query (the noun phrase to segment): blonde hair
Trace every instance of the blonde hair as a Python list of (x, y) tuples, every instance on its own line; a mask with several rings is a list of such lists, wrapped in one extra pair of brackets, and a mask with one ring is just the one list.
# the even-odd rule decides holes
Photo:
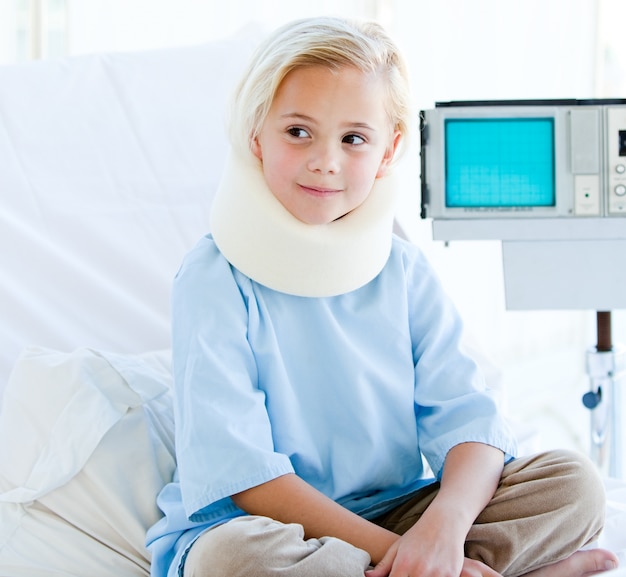
[(230, 131), (233, 146), (249, 148), (251, 142), (260, 132), (279, 86), (288, 73), (297, 68), (308, 66), (323, 66), (334, 70), (349, 65), (366, 73), (382, 74), (388, 93), (386, 107), (393, 129), (401, 132), (403, 141), (408, 135), (410, 108), (409, 83), (405, 63), (397, 47), (380, 25), (370, 22), (363, 23), (328, 17), (298, 19), (280, 28), (263, 43), (257, 49), (235, 92), (231, 114)]

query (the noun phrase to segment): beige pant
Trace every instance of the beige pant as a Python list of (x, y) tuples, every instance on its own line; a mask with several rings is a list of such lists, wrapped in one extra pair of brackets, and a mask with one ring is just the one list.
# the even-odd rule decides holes
[[(492, 500), (475, 521), (466, 540), (465, 553), (467, 557), (480, 560), (504, 575), (514, 577), (565, 558), (598, 537), (604, 522), (605, 500), (603, 486), (594, 466), (586, 457), (567, 451), (554, 451), (530, 457), (518, 459), (506, 465), (498, 488)], [(283, 524), (264, 517), (242, 517), (215, 528), (202, 535), (191, 548), (185, 563), (184, 577), (361, 577), (371, 561), (367, 553), (335, 538), (305, 539), (302, 527), (296, 524)], [(437, 493), (438, 483), (422, 490), (412, 499), (374, 521), (380, 525), (399, 534), (406, 532), (418, 519)]]

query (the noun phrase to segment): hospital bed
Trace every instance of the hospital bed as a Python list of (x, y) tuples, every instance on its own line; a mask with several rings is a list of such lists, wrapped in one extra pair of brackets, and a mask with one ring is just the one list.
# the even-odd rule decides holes
[[(0, 501), (0, 577), (46, 577), (51, 575), (105, 577), (147, 576), (151, 560), (144, 546), (144, 531), (160, 517), (154, 498), (169, 479), (175, 466), (169, 363), (169, 293), (171, 281), (184, 254), (206, 233), (211, 200), (226, 154), (225, 115), (230, 91), (260, 34), (248, 27), (233, 36), (203, 45), (137, 53), (100, 54), (0, 68)], [(600, 543), (623, 555), (626, 551), (626, 483), (606, 479), (609, 498), (607, 528)]]

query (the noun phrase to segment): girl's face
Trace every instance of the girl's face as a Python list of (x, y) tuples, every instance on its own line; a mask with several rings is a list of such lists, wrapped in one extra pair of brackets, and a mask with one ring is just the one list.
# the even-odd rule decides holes
[(320, 66), (298, 68), (290, 72), (281, 83), (261, 130), (252, 143), (252, 151), (261, 160), (265, 177), (271, 191), (287, 210), (298, 219), (308, 224), (328, 224), (358, 207), (369, 195), (375, 179), (384, 175), (392, 159), (400, 139), (400, 133), (393, 131), (385, 106), (387, 96), (381, 77), (364, 73), (354, 67), (342, 67), (336, 72)]

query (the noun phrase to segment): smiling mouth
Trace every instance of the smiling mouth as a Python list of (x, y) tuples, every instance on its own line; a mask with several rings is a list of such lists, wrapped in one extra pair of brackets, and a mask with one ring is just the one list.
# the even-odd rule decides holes
[(323, 197), (327, 196), (331, 196), (342, 191), (339, 189), (313, 186), (299, 185), (300, 188), (305, 192), (312, 195), (317, 196)]

